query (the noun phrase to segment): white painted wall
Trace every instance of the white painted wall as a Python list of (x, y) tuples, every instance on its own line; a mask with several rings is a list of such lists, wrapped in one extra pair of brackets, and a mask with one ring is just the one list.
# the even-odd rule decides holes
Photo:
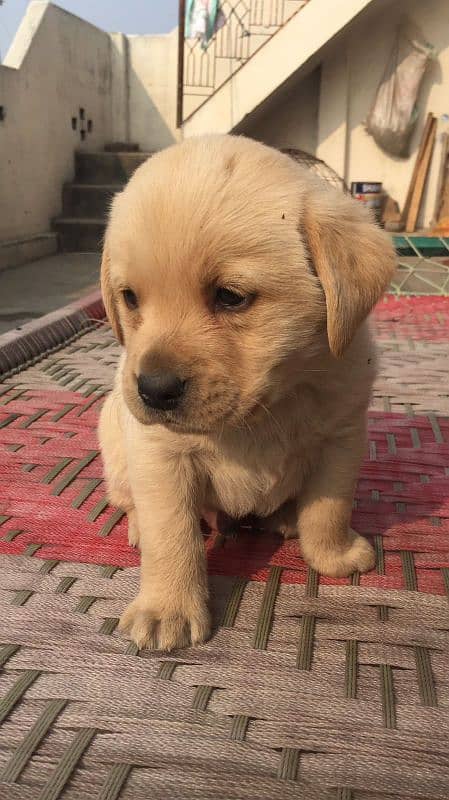
[(256, 119), (240, 126), (240, 131), (246, 135), (274, 147), (281, 148), (293, 147), (311, 153), (315, 153), (317, 146), (319, 105), (320, 93), (320, 69), (318, 68), (290, 88), (287, 93), (275, 97)]
[[(60, 212), (62, 183), (73, 176), (73, 154), (76, 147), (98, 148), (111, 138), (111, 89), (110, 38), (107, 34), (82, 20), (46, 2), (31, 2), (4, 63), (0, 67), (0, 103), (4, 108), (5, 119), (0, 125), (0, 241), (20, 238), (49, 230), (51, 218)], [(82, 143), (78, 130), (72, 131), (71, 118), (79, 115), (79, 108), (84, 108), (86, 117), (93, 121), (93, 130)]]
[[(324, 13), (327, 0), (312, 0), (232, 77), (185, 125), (184, 135), (236, 129), (274, 146), (301, 148), (315, 153), (349, 181), (366, 179), (383, 181), (386, 189), (402, 206), (427, 111), (440, 115), (449, 112), (449, 0), (335, 0), (332, 16)], [(75, 148), (102, 149), (107, 141), (134, 141), (147, 150), (161, 149), (180, 138), (175, 126), (176, 106), (177, 31), (161, 36), (131, 36), (108, 34), (53, 5), (35, 0), (30, 6), (0, 72), (0, 105), (4, 106), (5, 119), (0, 124), (0, 242), (49, 231), (51, 218), (60, 212), (62, 183), (73, 176), (73, 155)], [(394, 159), (383, 153), (362, 126), (384, 69), (393, 39), (394, 24), (405, 11), (439, 52), (439, 57), (426, 76), (420, 99), (420, 119), (409, 160)], [(423, 223), (432, 217), (439, 162), (437, 146), (424, 205)], [(82, 106), (93, 123), (93, 132), (82, 142), (70, 122)]]
[[(342, 175), (346, 175), (347, 181), (368, 180), (382, 181), (389, 194), (403, 207), (427, 112), (432, 112), (438, 117), (449, 112), (449, 0), (379, 0), (365, 16), (354, 22), (345, 38), (323, 57), (317, 154)], [(413, 138), (410, 158), (403, 159), (392, 157), (382, 151), (364, 129), (364, 123), (385, 68), (393, 44), (395, 27), (404, 14), (419, 27), (425, 39), (434, 45), (438, 53), (438, 60), (431, 65), (425, 76), (418, 101), (420, 116)], [(436, 188), (440, 161), (440, 140), (438, 136), (419, 225), (429, 225), (434, 213)], [(445, 124), (440, 123), (440, 131)]]
[(176, 127), (177, 68), (178, 48), (178, 31), (177, 29), (166, 35), (128, 36), (129, 56), (129, 83), (130, 129), (131, 141), (139, 143), (142, 149), (157, 150), (168, 146), (180, 137)]

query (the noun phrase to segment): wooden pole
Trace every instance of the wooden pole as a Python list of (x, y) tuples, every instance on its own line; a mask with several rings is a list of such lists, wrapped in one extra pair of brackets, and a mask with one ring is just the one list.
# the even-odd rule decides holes
[(181, 128), (183, 123), (183, 101), (184, 67), (184, 51), (185, 29), (185, 0), (179, 0), (178, 40), (178, 59), (177, 82), (177, 109), (176, 124), (177, 128)]

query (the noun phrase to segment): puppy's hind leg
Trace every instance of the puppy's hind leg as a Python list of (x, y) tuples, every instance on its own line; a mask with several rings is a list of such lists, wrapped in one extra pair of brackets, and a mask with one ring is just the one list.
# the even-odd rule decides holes
[(120, 422), (120, 399), (117, 392), (113, 391), (106, 400), (101, 411), (98, 430), (105, 475), (108, 499), (114, 505), (124, 510), (128, 517), (128, 543), (133, 547), (139, 547), (139, 533), (136, 514), (129, 484), (127, 462), (122, 429)]

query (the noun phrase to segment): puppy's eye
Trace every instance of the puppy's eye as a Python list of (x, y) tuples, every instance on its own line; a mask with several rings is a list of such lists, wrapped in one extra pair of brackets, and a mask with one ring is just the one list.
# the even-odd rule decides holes
[(248, 307), (252, 299), (252, 297), (248, 295), (244, 295), (230, 289), (220, 287), (215, 290), (215, 307), (219, 310), (240, 310)]
[(126, 306), (131, 310), (135, 310), (138, 305), (138, 300), (136, 295), (131, 289), (127, 288), (122, 291), (122, 293)]

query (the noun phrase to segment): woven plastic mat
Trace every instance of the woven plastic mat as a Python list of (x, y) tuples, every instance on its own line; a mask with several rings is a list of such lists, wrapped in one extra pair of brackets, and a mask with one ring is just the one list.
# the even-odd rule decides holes
[(375, 388), (369, 422), (369, 444), (354, 504), (354, 525), (374, 542), (377, 557), (375, 571), (339, 580), (321, 578), (300, 559), (297, 542), (244, 528), (229, 535), (205, 528), (215, 632), (205, 645), (169, 654), (139, 651), (116, 630), (119, 615), (138, 587), (138, 555), (127, 546), (126, 517), (106, 501), (96, 434), (98, 413), (113, 376), (119, 351), (108, 327), (100, 322), (101, 307), (93, 301), (84, 315), (78, 311), (53, 342), (21, 341), (26, 354), (12, 362), (0, 387), (0, 800), (149, 800), (153, 798), (350, 800), (446, 800), (449, 796), (449, 383), (448, 379), (449, 299), (444, 297), (388, 298), (376, 309), (375, 326), (383, 363)]

